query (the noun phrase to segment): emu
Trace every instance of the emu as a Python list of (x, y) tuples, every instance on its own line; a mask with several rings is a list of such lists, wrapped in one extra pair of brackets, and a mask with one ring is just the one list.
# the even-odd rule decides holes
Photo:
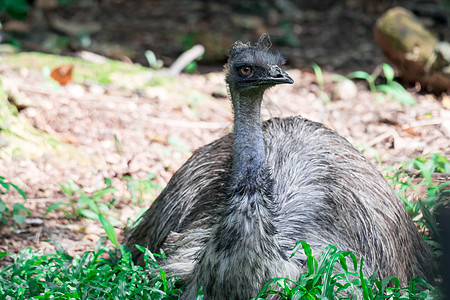
[(139, 244), (154, 252), (164, 251), (168, 258), (160, 262), (168, 274), (175, 274), (185, 282), (186, 286), (182, 299), (194, 299), (201, 285), (206, 299), (249, 299), (255, 296), (265, 282), (272, 277), (296, 278), (306, 267), (305, 257), (299, 255), (289, 258), (296, 241), (306, 240), (317, 255), (330, 243), (343, 250), (350, 250), (364, 259), (364, 273), (371, 274), (378, 269), (380, 276), (397, 276), (403, 286), (416, 275), (431, 281), (434, 275), (432, 254), (407, 214), (400, 199), (374, 166), (363, 157), (347, 140), (321, 124), (300, 117), (274, 118), (262, 123), (260, 115), (261, 104), (265, 90), (278, 84), (292, 84), (293, 80), (280, 66), (285, 62), (281, 55), (269, 52), (270, 42), (268, 35), (262, 35), (257, 45), (236, 41), (229, 52), (229, 60), (225, 67), (227, 84), (234, 114), (234, 132), (227, 135), (197, 150), (173, 176), (167, 186), (143, 216), (128, 238), (127, 243), (136, 262), (143, 265), (143, 254), (133, 246)]

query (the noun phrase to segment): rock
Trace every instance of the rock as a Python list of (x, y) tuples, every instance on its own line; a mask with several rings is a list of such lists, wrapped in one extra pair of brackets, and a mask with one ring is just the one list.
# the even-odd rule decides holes
[(43, 220), (40, 218), (27, 218), (25, 221), (26, 224), (28, 225), (35, 226), (39, 226), (43, 224)]
[(346, 79), (345, 79), (341, 81), (338, 81), (335, 85), (333, 96), (334, 99), (348, 100), (356, 97), (358, 90), (354, 82), (350, 80)]
[(437, 92), (444, 92), (450, 90), (450, 70), (449, 66), (450, 48), (449, 44), (445, 42), (439, 42), (410, 11), (400, 7), (396, 7), (389, 10), (378, 19), (374, 27), (374, 33), (376, 41), (384, 54), (399, 70), (403, 78), (408, 81), (415, 82), (419, 82), (430, 91)]
[(450, 92), (450, 44), (447, 42), (440, 42), (435, 47), (432, 59), (434, 59), (434, 61), (431, 65), (429, 73), (427, 80), (429, 86), (434, 87), (442, 88), (442, 91)]

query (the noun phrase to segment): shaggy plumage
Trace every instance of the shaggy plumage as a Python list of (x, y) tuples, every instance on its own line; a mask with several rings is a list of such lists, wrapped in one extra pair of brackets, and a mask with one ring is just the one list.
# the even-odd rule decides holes
[(157, 253), (162, 248), (168, 257), (160, 263), (168, 273), (177, 275), (187, 283), (182, 299), (194, 299), (201, 284), (207, 299), (251, 299), (268, 279), (279, 276), (295, 279), (305, 268), (306, 258), (299, 254), (289, 258), (296, 241), (306, 240), (317, 255), (330, 243), (343, 250), (350, 250), (364, 259), (364, 272), (369, 275), (378, 268), (380, 276), (397, 276), (403, 286), (416, 275), (430, 281), (433, 277), (432, 254), (406, 213), (401, 201), (376, 168), (370, 163), (341, 136), (321, 124), (298, 117), (276, 118), (260, 123), (260, 108), (264, 90), (278, 83), (292, 83), (292, 79), (278, 66), (284, 62), (281, 56), (268, 51), (268, 38), (264, 35), (256, 46), (236, 42), (231, 49), (226, 78), (235, 115), (234, 132), (197, 150), (189, 160), (175, 173), (165, 189), (144, 215), (127, 240), (136, 262), (143, 264), (143, 254), (133, 246), (138, 243)]

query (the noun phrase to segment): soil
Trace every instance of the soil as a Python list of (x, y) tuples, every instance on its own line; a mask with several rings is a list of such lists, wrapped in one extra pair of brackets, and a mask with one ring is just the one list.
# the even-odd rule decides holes
[[(24, 45), (29, 49), (44, 50), (43, 41), (56, 30), (51, 24), (36, 26), (40, 13), (48, 20), (55, 17), (68, 18), (79, 24), (90, 21), (100, 24), (102, 30), (92, 35), (93, 44), (102, 55), (145, 64), (145, 50), (151, 49), (169, 66), (183, 50), (183, 42), (194, 32), (193, 42), (204, 41), (206, 49), (219, 47), (218, 55), (206, 58), (195, 75), (181, 74), (173, 83), (198, 92), (197, 97), (187, 99), (182, 94), (170, 93), (158, 86), (145, 93), (139, 90), (119, 88), (113, 85), (103, 86), (87, 82), (70, 83), (55, 89), (46, 87), (47, 78), (38, 70), (1, 64), (0, 76), (33, 103), (21, 109), (19, 114), (38, 128), (77, 148), (92, 159), (83, 165), (76, 161), (63, 161), (51, 156), (0, 161), (0, 174), (18, 185), (27, 195), (26, 207), (32, 212), (26, 225), (13, 227), (1, 226), (0, 250), (15, 253), (28, 246), (47, 252), (55, 251), (53, 241), (58, 242), (73, 256), (89, 250), (104, 233), (100, 223), (83, 218), (70, 219), (60, 210), (44, 215), (50, 204), (74, 200), (62, 192), (61, 185), (73, 180), (87, 195), (104, 187), (104, 178), (110, 178), (117, 191), (115, 206), (110, 212), (118, 217), (117, 233), (122, 239), (126, 227), (142, 208), (147, 208), (154, 197), (146, 194), (144, 201), (131, 201), (123, 176), (130, 176), (135, 179), (146, 179), (149, 173), (155, 174), (154, 183), (164, 187), (172, 175), (195, 149), (224, 135), (231, 129), (233, 115), (226, 95), (222, 69), (226, 50), (234, 39), (255, 41), (261, 32), (270, 32), (275, 38), (273, 47), (287, 58), (287, 71), (296, 82), (292, 85), (278, 86), (267, 92), (263, 110), (263, 118), (299, 115), (320, 122), (335, 130), (355, 145), (365, 145), (364, 154), (376, 165), (378, 155), (381, 160), (380, 170), (387, 166), (396, 166), (420, 155), (439, 152), (450, 158), (450, 110), (442, 105), (450, 96), (428, 94), (415, 85), (404, 83), (418, 103), (414, 106), (403, 106), (386, 96), (377, 101), (364, 82), (335, 81), (335, 75), (358, 70), (374, 71), (385, 60), (374, 42), (371, 29), (376, 19), (389, 5), (386, 0), (372, 4), (367, 1), (348, 1), (342, 6), (331, 1), (321, 1), (318, 6), (302, 4), (301, 16), (290, 16), (275, 9), (269, 10), (267, 22), (264, 16), (246, 13), (245, 5), (210, 3), (206, 1), (177, 1), (177, 6), (185, 8), (182, 13), (174, 10), (174, 1), (154, 1), (148, 6), (145, 1), (116, 1), (79, 1), (91, 6), (92, 10), (57, 7), (49, 10), (37, 6), (27, 21), (37, 32), (32, 39), (29, 34)], [(310, 62), (317, 62), (325, 72), (324, 88), (320, 88)], [(6, 203), (22, 202), (20, 196), (14, 191), (1, 196)], [(82, 48), (71, 37), (72, 43), (63, 50), (63, 54), (74, 54)], [(323, 92), (331, 98), (331, 102), (325, 106)], [(7, 257), (0, 260), (1, 265), (12, 260)], [(116, 49), (115, 54), (101, 49)]]

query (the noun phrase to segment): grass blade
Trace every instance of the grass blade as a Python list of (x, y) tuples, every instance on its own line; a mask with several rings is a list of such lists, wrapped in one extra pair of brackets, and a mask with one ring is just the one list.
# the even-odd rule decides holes
[(102, 225), (102, 226), (106, 233), (108, 238), (116, 248), (118, 247), (118, 243), (117, 236), (114, 230), (114, 228), (107, 218), (106, 218), (100, 214), (98, 214), (98, 217)]

